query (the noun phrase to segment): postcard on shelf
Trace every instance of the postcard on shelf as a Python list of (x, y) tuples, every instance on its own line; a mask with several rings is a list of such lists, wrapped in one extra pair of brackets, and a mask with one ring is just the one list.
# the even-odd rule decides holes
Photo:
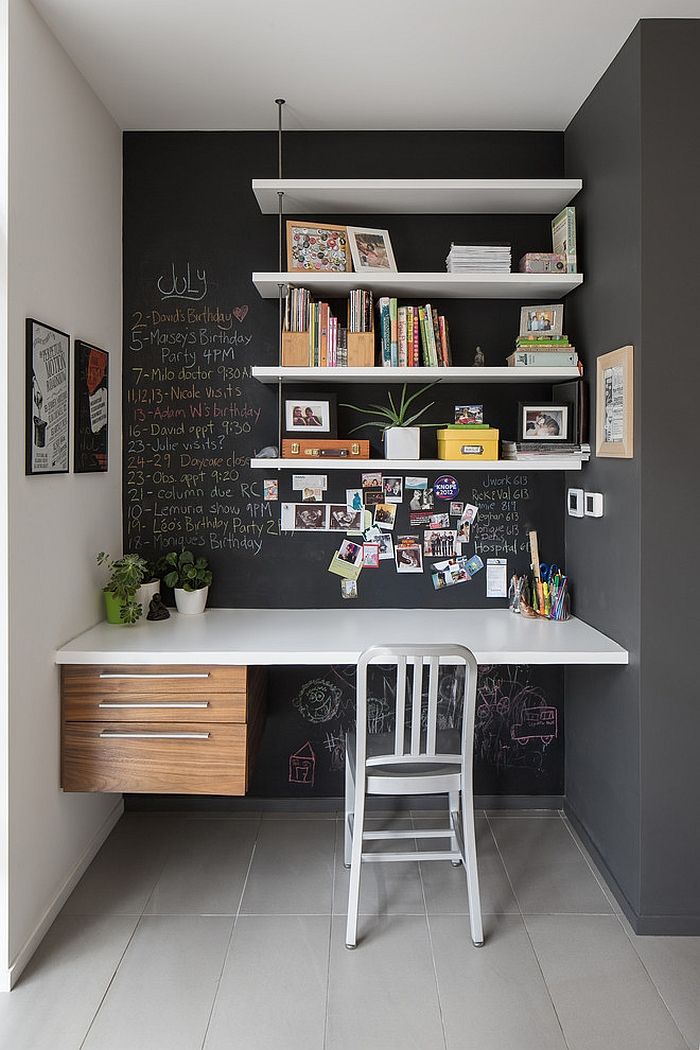
[(454, 410), (455, 416), (455, 424), (466, 426), (473, 425), (481, 425), (484, 421), (484, 407), (482, 403), (475, 405), (456, 405)]

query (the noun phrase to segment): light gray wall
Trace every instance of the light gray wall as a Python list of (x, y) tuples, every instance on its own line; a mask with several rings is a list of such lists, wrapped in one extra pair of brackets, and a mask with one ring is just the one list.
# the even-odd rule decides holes
[[(580, 475), (568, 475), (567, 483), (605, 494), (605, 516), (601, 519), (566, 517), (566, 568), (574, 581), (575, 613), (630, 649), (629, 668), (570, 668), (566, 676), (566, 793), (568, 806), (584, 827), (634, 911), (640, 910), (640, 663), (641, 481), (640, 412), (635, 420), (635, 456), (633, 460), (592, 459)], [(640, 269), (641, 251), (641, 46), (638, 26), (565, 132), (565, 175), (583, 178), (584, 189), (576, 200), (580, 267), (584, 274), (584, 285), (565, 300), (566, 327), (582, 358), (589, 386), (591, 418), (594, 414), (596, 358), (624, 344), (634, 344), (637, 363), (643, 358)], [(635, 393), (638, 401), (641, 388), (637, 369)]]

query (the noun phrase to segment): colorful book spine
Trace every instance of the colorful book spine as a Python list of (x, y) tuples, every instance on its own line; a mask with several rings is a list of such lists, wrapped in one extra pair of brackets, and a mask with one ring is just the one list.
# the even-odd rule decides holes
[(441, 362), (444, 367), (448, 367), (448, 356), (447, 341), (446, 320), (444, 315), (439, 315), (438, 319), (439, 331), (440, 347), (442, 362)]
[(386, 297), (381, 297), (378, 303), (381, 346), (381, 358), (383, 367), (391, 367), (391, 328), (389, 312), (389, 299)]
[(399, 367), (405, 367), (407, 364), (407, 324), (406, 307), (399, 307), (397, 323), (398, 327), (398, 354), (397, 363)]
[(508, 366), (537, 366), (542, 367), (573, 366), (578, 364), (578, 356), (576, 352), (558, 351), (535, 352), (517, 351), (507, 358)]
[(564, 208), (552, 221), (552, 240), (554, 253), (564, 254), (566, 258), (566, 270), (570, 273), (577, 273), (575, 207), (571, 206)]
[(413, 321), (413, 367), (420, 367), (420, 335), (419, 312), (417, 307), (412, 307)]
[(390, 350), (391, 366), (396, 367), (398, 363), (398, 303), (397, 299), (393, 297), (389, 299), (390, 325), (390, 331), (391, 335)]

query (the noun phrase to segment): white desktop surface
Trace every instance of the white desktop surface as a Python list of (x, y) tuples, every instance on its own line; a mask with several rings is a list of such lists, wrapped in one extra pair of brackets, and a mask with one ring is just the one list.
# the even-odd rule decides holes
[(192, 617), (172, 611), (170, 620), (119, 627), (101, 622), (56, 651), (57, 664), (171, 664), (274, 665), (355, 664), (361, 652), (371, 645), (461, 643), (473, 651), (479, 664), (623, 665), (629, 662), (629, 653), (610, 638), (576, 618), (561, 623), (530, 619), (503, 609), (454, 610), (341, 608), (316, 610), (213, 609)]

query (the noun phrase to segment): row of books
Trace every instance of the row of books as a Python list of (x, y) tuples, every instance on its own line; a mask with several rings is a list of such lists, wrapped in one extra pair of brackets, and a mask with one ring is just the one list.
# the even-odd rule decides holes
[(396, 298), (382, 297), (378, 302), (380, 335), (381, 339), (381, 362), (383, 367), (417, 367), (421, 365), (429, 367), (449, 367), (452, 363), (448, 321), (428, 304), (421, 306), (399, 306)]
[(305, 332), (309, 330), (309, 311), (311, 303), (311, 294), (309, 290), (302, 288), (290, 288), (285, 299), (284, 330), (291, 332)]
[(524, 442), (502, 441), (502, 459), (514, 461), (548, 458), (572, 457), (583, 462), (590, 460), (590, 444), (582, 444), (563, 442), (540, 442), (530, 441)]
[(490, 245), (483, 244), (459, 245), (452, 243), (450, 251), (446, 259), (447, 273), (509, 273), (511, 269), (511, 248), (510, 244)]
[(348, 327), (350, 332), (357, 333), (365, 333), (373, 331), (373, 294), (371, 290), (358, 289), (350, 291), (348, 309)]
[(516, 339), (514, 352), (507, 357), (507, 364), (512, 367), (530, 366), (535, 367), (552, 367), (578, 365), (579, 359), (574, 346), (570, 342), (568, 336), (563, 334), (555, 337), (531, 335), (521, 336)]
[(347, 334), (347, 328), (339, 325), (337, 317), (331, 313), (328, 302), (311, 302), (309, 306), (309, 365), (313, 367), (347, 367), (348, 363)]

